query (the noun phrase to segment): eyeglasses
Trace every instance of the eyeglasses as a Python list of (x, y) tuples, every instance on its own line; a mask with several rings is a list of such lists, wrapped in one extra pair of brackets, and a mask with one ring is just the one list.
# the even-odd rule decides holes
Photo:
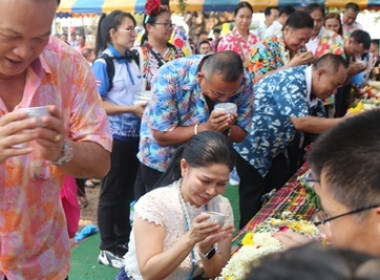
[(168, 22), (170, 23), (154, 23), (154, 25), (162, 25), (164, 26), (166, 30), (173, 29), (174, 25), (172, 22)]
[(136, 27), (127, 27), (129, 28), (120, 29), (118, 30), (122, 30), (128, 32), (128, 33), (135, 32), (137, 33)]
[(311, 183), (317, 182), (315, 183), (320, 183), (320, 179), (316, 179), (314, 178), (312, 173), (310, 171), (305, 177), (305, 181), (308, 182), (313, 182)]
[(326, 223), (339, 218), (342, 217), (349, 215), (358, 213), (369, 210), (375, 208), (380, 207), (379, 203), (375, 205), (372, 205), (359, 208), (342, 214), (328, 218), (327, 218), (326, 214), (322, 211), (318, 212), (317, 216), (315, 217), (314, 222), (315, 226), (318, 226), (326, 224)]

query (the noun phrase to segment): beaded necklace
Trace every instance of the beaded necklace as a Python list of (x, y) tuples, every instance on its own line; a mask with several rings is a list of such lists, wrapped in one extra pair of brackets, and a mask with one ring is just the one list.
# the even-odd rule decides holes
[[(189, 231), (190, 227), (192, 223), (184, 198), (181, 191), (181, 185), (179, 188), (179, 198), (181, 206), (182, 209), (185, 215), (186, 227), (186, 231)], [(196, 258), (194, 251), (194, 247), (191, 251), (191, 256), (190, 254), (191, 259), (192, 269), (188, 279), (189, 280), (193, 279), (193, 275), (195, 271), (200, 260)], [(204, 207), (207, 212), (208, 208), (207, 203)]]

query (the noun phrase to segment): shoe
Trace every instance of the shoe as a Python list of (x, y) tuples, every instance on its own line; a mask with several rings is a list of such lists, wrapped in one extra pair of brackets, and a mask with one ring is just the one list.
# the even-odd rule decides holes
[(120, 257), (117, 256), (111, 252), (106, 250), (101, 250), (101, 251), (98, 258), (98, 262), (101, 264), (114, 267), (119, 269), (123, 267), (124, 267), (124, 259)]
[(122, 244), (120, 244), (116, 246), (116, 255), (120, 257), (124, 257), (124, 256), (128, 251), (128, 245)]

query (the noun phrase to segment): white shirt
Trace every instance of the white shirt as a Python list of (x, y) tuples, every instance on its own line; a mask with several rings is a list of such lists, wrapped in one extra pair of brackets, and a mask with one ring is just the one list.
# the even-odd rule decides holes
[(265, 33), (264, 35), (264, 39), (266, 39), (266, 38), (274, 36), (276, 33), (282, 29), (283, 25), (276, 20), (275, 20), (271, 26), (267, 28)]
[(309, 107), (313, 107), (317, 105), (318, 101), (317, 97), (311, 100), (311, 95), (312, 77), (312, 68), (313, 66), (311, 65), (305, 69), (305, 73), (307, 90), (307, 100), (306, 100)]

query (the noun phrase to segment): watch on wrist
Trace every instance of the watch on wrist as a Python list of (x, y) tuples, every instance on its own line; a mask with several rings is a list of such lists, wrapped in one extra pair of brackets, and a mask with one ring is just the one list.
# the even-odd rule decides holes
[(200, 251), (198, 251), (201, 258), (209, 260), (215, 255), (216, 251), (215, 247), (213, 244), (212, 246), (208, 252), (204, 254)]
[(74, 155), (74, 152), (72, 147), (70, 143), (66, 140), (65, 139), (64, 144), (61, 153), (57, 161), (53, 162), (54, 165), (61, 166), (71, 161)]

